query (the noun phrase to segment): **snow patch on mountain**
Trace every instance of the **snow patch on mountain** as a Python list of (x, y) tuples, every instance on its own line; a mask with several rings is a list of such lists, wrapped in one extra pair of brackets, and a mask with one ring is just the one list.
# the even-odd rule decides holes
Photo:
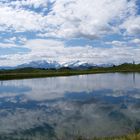
[(110, 67), (114, 65), (112, 64), (103, 64), (97, 65), (93, 63), (90, 63), (77, 60), (78, 61), (73, 61), (62, 63), (60, 63), (56, 61), (49, 61), (43, 60), (40, 60), (36, 61), (32, 61), (28, 63), (26, 63), (13, 67), (0, 67), (0, 69), (8, 69), (23, 68), (39, 68), (50, 69), (54, 68), (57, 69), (65, 67), (67, 68), (68, 67), (74, 69), (84, 69), (96, 67)]

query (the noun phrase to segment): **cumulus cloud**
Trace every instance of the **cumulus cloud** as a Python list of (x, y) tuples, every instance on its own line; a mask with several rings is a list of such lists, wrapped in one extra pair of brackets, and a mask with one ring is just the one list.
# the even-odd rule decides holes
[[(53, 60), (57, 61), (61, 63), (70, 61), (79, 60), (86, 62), (95, 63), (114, 63), (129, 62), (134, 59), (138, 62), (140, 61), (139, 58), (140, 46), (139, 42), (140, 26), (140, 16), (138, 13), (138, 6), (135, 0), (100, 0), (102, 1), (96, 0), (11, 0), (0, 0), (0, 31), (2, 34), (1, 38), (0, 48), (5, 47), (19, 47), (26, 48), (30, 50), (25, 54), (11, 54), (9, 55), (1, 54), (0, 58), (0, 65), (14, 65), (24, 63), (29, 61), (42, 59), (49, 60)], [(66, 46), (66, 41), (73, 38), (76, 39), (83, 38), (89, 40), (100, 40), (103, 45), (97, 44), (80, 46), (80, 45), (71, 46), (73, 45)], [(109, 38), (110, 35), (117, 35), (121, 36), (121, 40), (116, 40), (110, 37), (109, 41), (104, 39), (104, 37)], [(131, 40), (124, 39), (128, 37)], [(109, 44), (111, 47), (107, 47)]]
[[(8, 30), (9, 28), (18, 32), (21, 31), (40, 31), (39, 36), (51, 36), (68, 38), (71, 37), (82, 37), (86, 38), (93, 39), (97, 38), (101, 36), (118, 32), (119, 28), (117, 27), (123, 24), (121, 27), (126, 29), (130, 33), (136, 32), (139, 33), (137, 29), (139, 29), (139, 16), (135, 18), (136, 11), (136, 4), (135, 0), (128, 1), (126, 0), (104, 0), (100, 1), (94, 0), (68, 0), (70, 1), (62, 0), (23, 0), (16, 0), (16, 1), (1, 3), (0, 6), (0, 25)], [(48, 3), (52, 3), (52, 6), (50, 10), (46, 15), (44, 15), (36, 11), (31, 8), (30, 10), (22, 7), (25, 6), (39, 7), (43, 6), (42, 9), (49, 8)], [(134, 22), (132, 26), (129, 26), (131, 21)], [(133, 20), (130, 19), (134, 18)]]
[(126, 33), (132, 35), (136, 36), (134, 35), (140, 35), (140, 16), (133, 16), (135, 17), (131, 17), (123, 23), (122, 27), (126, 29)]
[(52, 9), (52, 10), (47, 17), (48, 21), (48, 23), (52, 25), (53, 26), (52, 30), (54, 31), (51, 35), (57, 34), (58, 36), (69, 37), (86, 37), (92, 39), (96, 38), (100, 36), (112, 33), (118, 31), (117, 26), (121, 24), (127, 17), (127, 16), (131, 16), (135, 14), (135, 3), (134, 1), (120, 0), (114, 0), (116, 1), (108, 0), (104, 0), (100, 1), (94, 0), (71, 0), (67, 1), (63, 0), (56, 0), (56, 1)]
[(42, 22), (42, 20), (44, 21), (44, 17), (41, 15), (32, 11), (28, 11), (21, 9), (15, 9), (11, 7), (0, 5), (0, 27), (2, 27), (2, 32), (4, 28), (6, 32), (7, 31), (12, 31), (19, 32), (36, 31), (41, 31), (43, 26), (44, 22)]

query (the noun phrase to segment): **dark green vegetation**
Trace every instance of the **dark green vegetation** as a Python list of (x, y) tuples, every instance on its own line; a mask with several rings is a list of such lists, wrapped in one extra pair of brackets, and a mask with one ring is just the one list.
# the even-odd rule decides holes
[[(46, 133), (46, 136), (42, 135), (41, 136), (38, 132), (38, 135), (34, 134), (27, 136), (22, 135), (18, 136), (13, 137), (15, 136), (0, 136), (0, 140), (49, 140), (48, 137), (49, 137)], [(71, 140), (140, 140), (140, 133), (136, 133), (138, 134), (131, 134), (123, 136), (113, 137), (96, 138), (96, 137), (92, 139), (88, 139), (80, 137), (76, 138), (72, 138)], [(58, 139), (56, 140), (60, 140), (62, 139)]]
[(87, 74), (104, 73), (122, 72), (140, 72), (140, 64), (121, 64), (123, 65), (109, 67), (105, 68), (101, 67), (94, 67), (86, 69), (72, 69), (68, 68), (52, 69), (42, 69), (26, 68), (10, 70), (0, 70), (0, 80), (20, 79), (31, 78), (51, 77), (59, 76), (63, 76), (80, 75)]
[[(113, 137), (107, 138), (108, 137), (104, 138), (94, 138), (90, 140), (140, 140), (140, 133), (137, 134), (132, 134), (124, 136), (117, 137)], [(76, 140), (88, 140), (90, 139), (85, 139), (81, 137), (80, 137)]]

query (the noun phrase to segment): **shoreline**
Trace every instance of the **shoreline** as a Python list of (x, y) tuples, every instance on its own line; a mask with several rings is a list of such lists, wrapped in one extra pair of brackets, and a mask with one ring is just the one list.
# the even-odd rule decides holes
[(105, 69), (107, 70), (65, 70), (67, 71), (60, 70), (56, 71), (58, 70), (51, 70), (53, 71), (45, 70), (38, 70), (41, 72), (31, 72), (33, 71), (27, 72), (15, 72), (13, 71), (0, 73), (0, 78), (1, 82), (3, 80), (15, 80), (26, 79), (41, 78), (58, 77), (69, 76), (84, 75), (93, 74), (97, 74), (114, 73), (125, 73), (123, 74), (132, 73), (140, 73), (140, 70), (111, 70)]
[(31, 68), (31, 67), (15, 69), (8, 70), (2, 69), (0, 71), (0, 80), (10, 80), (23, 79), (40, 78), (55, 77), (62, 76), (66, 76), (83, 75), (92, 74), (109, 73), (140, 73), (140, 64), (131, 64), (126, 63), (116, 66), (115, 65), (110, 67), (91, 67), (83, 69), (77, 68), (73, 69), (68, 67), (64, 67), (57, 69), (49, 69)]

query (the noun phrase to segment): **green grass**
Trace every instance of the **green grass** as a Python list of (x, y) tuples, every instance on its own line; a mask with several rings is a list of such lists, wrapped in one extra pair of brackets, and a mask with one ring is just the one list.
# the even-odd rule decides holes
[(81, 137), (77, 138), (77, 140), (140, 140), (140, 133), (136, 133), (138, 134), (130, 134), (125, 136), (115, 137), (110, 137), (100, 138), (86, 139), (85, 139)]
[(140, 72), (140, 64), (136, 65), (130, 64), (122, 64), (122, 65), (110, 67), (108, 68), (90, 68), (85, 70), (77, 69), (62, 68), (57, 70), (55, 69), (45, 70), (47, 69), (41, 69), (25, 68), (21, 69), (7, 70), (0, 70), (0, 80), (4, 80), (17, 79), (34, 78), (48, 77), (63, 76), (79, 75), (88, 74), (105, 73), (123, 72)]

